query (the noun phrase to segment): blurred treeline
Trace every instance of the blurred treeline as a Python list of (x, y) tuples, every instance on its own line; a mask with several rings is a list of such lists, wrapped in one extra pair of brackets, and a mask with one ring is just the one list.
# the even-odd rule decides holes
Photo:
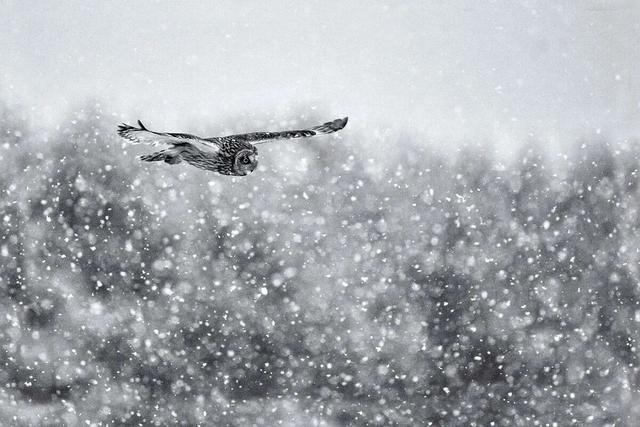
[[(509, 425), (632, 425), (639, 415), (638, 342), (640, 335), (639, 143), (577, 142), (562, 157), (535, 145), (524, 146), (517, 158), (504, 164), (479, 147), (463, 148), (455, 157), (436, 153), (416, 140), (392, 141), (388, 160), (372, 159), (366, 149), (379, 143), (374, 136), (345, 132), (339, 137), (264, 146), (259, 170), (245, 178), (222, 177), (182, 165), (143, 164), (133, 157), (149, 150), (124, 144), (113, 132), (118, 120), (94, 106), (83, 108), (48, 133), (27, 124), (16, 110), (0, 108), (0, 424), (5, 425), (294, 425)], [(232, 131), (256, 130), (260, 127), (248, 121), (229, 124)], [(307, 117), (304, 125), (326, 117)]]

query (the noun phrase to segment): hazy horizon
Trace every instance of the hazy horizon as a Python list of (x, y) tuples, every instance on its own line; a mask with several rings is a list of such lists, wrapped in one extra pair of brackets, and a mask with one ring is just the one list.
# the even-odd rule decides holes
[(234, 116), (288, 118), (294, 113), (318, 110), (338, 117), (351, 116), (350, 129), (365, 131), (400, 131), (414, 133), (436, 140), (455, 141), (487, 139), (505, 147), (533, 137), (549, 141), (571, 140), (601, 132), (615, 140), (640, 135), (640, 50), (632, 47), (640, 45), (640, 4), (632, 1), (540, 2), (435, 3), (407, 2), (400, 4), (284, 1), (266, 4), (252, 1), (214, 6), (206, 2), (184, 4), (155, 2), (90, 4), (70, 1), (40, 4), (38, 8), (10, 0), (0, 18), (5, 33), (0, 42), (0, 96), (5, 102), (25, 106), (32, 120), (51, 127), (70, 110), (88, 99), (100, 99), (116, 117), (133, 121), (139, 115), (167, 130), (196, 125), (202, 128)]

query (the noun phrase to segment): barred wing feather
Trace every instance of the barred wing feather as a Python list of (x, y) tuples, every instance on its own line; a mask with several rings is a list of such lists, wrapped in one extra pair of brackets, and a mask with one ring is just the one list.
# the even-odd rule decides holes
[(135, 144), (147, 144), (154, 145), (163, 144), (176, 146), (177, 145), (191, 144), (197, 146), (201, 149), (211, 151), (219, 151), (219, 146), (212, 141), (203, 139), (194, 135), (182, 133), (164, 133), (151, 131), (143, 125), (141, 121), (138, 122), (139, 127), (132, 126), (124, 123), (118, 126), (118, 135), (127, 140)]
[(209, 140), (216, 140), (225, 141), (229, 140), (236, 141), (244, 141), (256, 144), (260, 144), (276, 140), (301, 138), (333, 133), (345, 127), (349, 117), (344, 117), (346, 118), (339, 119), (306, 129), (296, 130), (292, 130), (277, 132), (258, 132), (225, 136), (226, 137), (212, 138)]

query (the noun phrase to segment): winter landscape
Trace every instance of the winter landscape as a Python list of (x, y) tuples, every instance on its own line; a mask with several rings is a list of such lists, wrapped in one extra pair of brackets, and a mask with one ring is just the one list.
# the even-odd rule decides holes
[[(551, 73), (565, 48), (577, 58), (593, 44), (609, 48), (605, 62), (585, 59), (584, 75), (567, 77), (570, 88), (535, 95), (547, 81), (525, 71), (521, 81), (504, 71), (500, 95), (523, 85), (530, 97), (455, 105), (440, 125), (427, 116), (428, 96), (415, 73), (430, 70), (407, 68), (416, 95), (397, 113), (391, 92), (382, 91), (379, 114), (370, 101), (359, 107), (356, 97), (385, 82), (365, 79), (354, 95), (330, 89), (334, 98), (323, 100), (323, 78), (344, 83), (328, 52), (318, 51), (319, 68), (308, 72), (319, 80), (282, 82), (304, 92), (258, 95), (256, 111), (232, 98), (234, 76), (228, 70), (215, 85), (188, 72), (182, 80), (142, 66), (173, 63), (162, 51), (165, 44), (139, 32), (153, 27), (144, 19), (134, 34), (147, 62), (130, 65), (139, 73), (100, 75), (99, 65), (81, 65), (92, 54), (109, 59), (113, 53), (81, 46), (83, 34), (61, 33), (78, 42), (56, 45), (28, 22), (85, 13), (90, 20), (118, 13), (115, 7), (91, 12), (75, 3), (51, 7), (46, 18), (9, 1), (10, 14), (0, 19), (11, 38), (0, 45), (15, 61), (0, 65), (0, 423), (5, 426), (253, 426), (634, 426), (640, 416), (640, 138), (639, 53), (625, 51), (623, 40), (640, 41), (639, 8), (628, 2), (591, 2), (605, 12), (551, 6), (548, 2), (488, 3), (489, 11), (467, 11), (462, 3), (445, 15), (488, 17), (487, 33), (507, 23), (505, 8), (542, 20), (566, 20), (600, 30), (598, 41), (577, 30), (558, 30), (546, 40)], [(328, 120), (349, 113), (349, 126), (334, 135), (261, 146), (260, 166), (247, 177), (225, 177), (186, 166), (139, 162), (146, 148), (132, 145), (116, 135), (117, 124), (147, 118), (161, 129), (213, 135), (298, 128)], [(415, 3), (403, 12), (378, 2), (367, 16), (373, 26), (379, 13), (401, 26), (412, 12), (428, 13)], [(203, 110), (206, 101), (192, 93), (197, 85), (226, 92), (230, 105)], [(407, 59), (417, 59), (429, 46), (415, 29), (407, 35)], [(483, 94), (461, 76), (459, 100)], [(316, 4), (310, 10), (286, 7), (297, 19), (326, 10)], [(101, 91), (128, 81), (127, 94), (108, 95)], [(231, 39), (243, 33), (235, 27), (250, 20), (240, 14), (229, 28)], [(40, 60), (65, 62), (41, 73), (33, 64)], [(472, 111), (493, 118), (482, 133)], [(493, 58), (478, 67), (518, 69)], [(197, 12), (174, 15), (181, 30)], [(534, 39), (537, 27), (524, 17), (519, 22)], [(201, 53), (191, 58), (197, 70), (211, 59)], [(55, 49), (41, 52), (15, 48), (19, 43)], [(175, 84), (176, 105), (160, 101)], [(80, 74), (51, 83), (70, 69), (79, 64)], [(590, 87), (596, 100), (587, 104), (578, 96)], [(267, 77), (285, 57), (265, 63)], [(442, 65), (457, 61), (453, 49), (440, 60)], [(581, 42), (579, 53), (562, 45)], [(320, 50), (321, 42), (307, 40), (304, 44)], [(136, 92), (135, 79), (150, 80)], [(315, 22), (310, 33), (325, 31)], [(370, 46), (359, 40), (358, 53)], [(106, 61), (112, 71), (122, 65)]]

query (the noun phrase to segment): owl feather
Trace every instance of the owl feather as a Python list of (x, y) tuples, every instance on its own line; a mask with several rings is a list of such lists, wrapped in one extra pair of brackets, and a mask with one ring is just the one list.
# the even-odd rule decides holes
[(257, 132), (216, 137), (202, 138), (193, 134), (150, 131), (139, 119), (137, 127), (122, 123), (118, 128), (118, 135), (130, 142), (135, 144), (164, 145), (168, 147), (159, 151), (141, 156), (140, 160), (148, 162), (162, 161), (169, 164), (177, 164), (183, 161), (196, 167), (226, 175), (244, 176), (252, 172), (257, 166), (257, 150), (256, 145), (276, 140), (303, 138), (333, 133), (343, 129), (346, 125), (349, 118), (346, 117), (306, 129), (282, 131), (278, 132)]

